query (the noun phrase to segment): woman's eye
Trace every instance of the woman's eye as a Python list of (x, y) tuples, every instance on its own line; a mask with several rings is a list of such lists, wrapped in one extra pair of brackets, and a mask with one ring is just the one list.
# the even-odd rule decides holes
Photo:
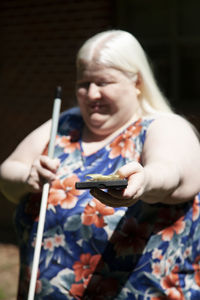
[(99, 82), (98, 81), (97, 86), (103, 87), (109, 84), (109, 82)]
[[(79, 82), (81, 83), (77, 83), (76, 87), (78, 88), (76, 89), (82, 89), (80, 88), (87, 89), (87, 91), (90, 87), (90, 86), (93, 82), (81, 82), (83, 83)], [(111, 82), (105, 81), (98, 81), (100, 82), (95, 82), (93, 83), (98, 87), (104, 87), (110, 84), (111, 84)]]
[(77, 85), (77, 89), (81, 88), (88, 89), (90, 85), (90, 83), (89, 82), (85, 82), (83, 83), (78, 83)]

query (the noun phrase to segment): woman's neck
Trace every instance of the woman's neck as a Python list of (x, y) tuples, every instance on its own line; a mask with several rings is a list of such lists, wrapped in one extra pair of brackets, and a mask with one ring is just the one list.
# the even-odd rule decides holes
[(129, 126), (140, 118), (142, 116), (134, 115), (131, 119), (122, 126), (113, 132), (109, 134), (101, 135), (99, 133), (99, 135), (94, 132), (93, 132), (90, 130), (85, 126), (83, 129), (82, 140), (82, 144), (83, 150), (85, 155), (89, 155), (94, 153), (99, 150), (105, 146), (110, 142), (122, 132)]

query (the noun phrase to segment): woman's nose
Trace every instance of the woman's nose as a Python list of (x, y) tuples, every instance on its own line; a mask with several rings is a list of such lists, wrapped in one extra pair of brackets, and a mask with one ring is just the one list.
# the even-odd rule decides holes
[(99, 85), (97, 85), (94, 83), (90, 83), (87, 94), (88, 98), (92, 100), (99, 99), (101, 96), (100, 90), (98, 86)]

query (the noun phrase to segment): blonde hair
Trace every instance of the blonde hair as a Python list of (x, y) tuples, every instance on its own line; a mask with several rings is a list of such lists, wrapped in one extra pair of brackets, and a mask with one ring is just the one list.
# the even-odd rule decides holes
[(98, 64), (117, 69), (133, 77), (137, 75), (140, 76), (141, 82), (141, 93), (140, 97), (141, 101), (141, 107), (144, 113), (151, 113), (162, 112), (171, 113), (172, 110), (167, 100), (158, 87), (146, 55), (143, 49), (135, 37), (131, 34), (125, 31), (119, 30), (111, 30), (99, 33), (87, 40), (79, 50), (77, 56), (77, 71), (81, 68), (81, 63), (87, 63), (94, 62)]

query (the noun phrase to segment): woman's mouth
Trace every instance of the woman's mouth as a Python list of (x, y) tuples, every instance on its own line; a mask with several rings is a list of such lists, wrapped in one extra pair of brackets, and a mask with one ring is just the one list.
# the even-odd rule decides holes
[(94, 103), (90, 103), (89, 106), (89, 107), (91, 110), (97, 112), (95, 111), (100, 111), (105, 108), (105, 105), (99, 102), (92, 102)]

